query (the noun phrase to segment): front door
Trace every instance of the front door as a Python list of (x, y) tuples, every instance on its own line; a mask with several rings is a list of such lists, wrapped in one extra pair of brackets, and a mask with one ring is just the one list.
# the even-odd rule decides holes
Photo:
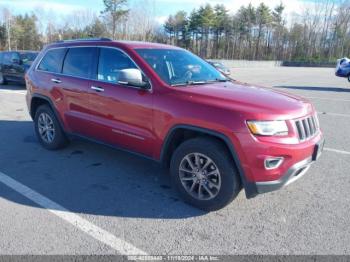
[(95, 123), (96, 129), (95, 138), (114, 145), (146, 155), (151, 156), (153, 152), (152, 147), (154, 141), (153, 124), (153, 99), (152, 90), (148, 90), (118, 83), (118, 75), (121, 70), (128, 69), (137, 69), (135, 63), (121, 50), (114, 48), (102, 48), (100, 50), (97, 79), (92, 84), (90, 88), (94, 92), (91, 94), (90, 105), (92, 118)]

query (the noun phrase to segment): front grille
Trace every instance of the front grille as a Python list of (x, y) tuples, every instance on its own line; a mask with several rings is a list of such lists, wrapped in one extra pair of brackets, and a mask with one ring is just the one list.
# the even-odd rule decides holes
[(316, 117), (317, 116), (311, 116), (301, 119), (295, 120), (295, 123), (299, 138), (300, 141), (304, 141), (309, 139), (311, 138), (318, 132), (319, 128), (318, 121)]

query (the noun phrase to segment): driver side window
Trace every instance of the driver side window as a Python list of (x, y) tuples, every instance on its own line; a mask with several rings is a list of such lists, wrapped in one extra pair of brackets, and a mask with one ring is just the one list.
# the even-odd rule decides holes
[(111, 48), (101, 48), (100, 51), (99, 61), (98, 68), (98, 80), (108, 82), (117, 83), (119, 79), (119, 74), (121, 70), (130, 69), (137, 69), (137, 67), (131, 59), (125, 54), (119, 50)]

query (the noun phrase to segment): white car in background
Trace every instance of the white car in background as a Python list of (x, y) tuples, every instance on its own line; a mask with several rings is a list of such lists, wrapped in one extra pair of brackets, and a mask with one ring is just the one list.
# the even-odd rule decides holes
[(213, 66), (219, 71), (226, 76), (229, 76), (231, 74), (230, 69), (227, 68), (223, 63), (216, 61), (208, 61), (207, 59), (207, 62)]

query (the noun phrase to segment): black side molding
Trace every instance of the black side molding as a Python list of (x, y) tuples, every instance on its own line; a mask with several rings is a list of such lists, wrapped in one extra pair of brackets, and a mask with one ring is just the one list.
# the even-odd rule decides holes
[(56, 108), (50, 98), (44, 95), (38, 94), (33, 94), (32, 97), (30, 104), (31, 102), (29, 109), (30, 107), (30, 116), (31, 116), (33, 120), (35, 116), (32, 111), (31, 113), (32, 108), (32, 104), (33, 98), (38, 98), (46, 101), (47, 102), (48, 102), (54, 113), (59, 122), (62, 129), (63, 131), (64, 129), (64, 127), (63, 122), (61, 118), (56, 109)]

